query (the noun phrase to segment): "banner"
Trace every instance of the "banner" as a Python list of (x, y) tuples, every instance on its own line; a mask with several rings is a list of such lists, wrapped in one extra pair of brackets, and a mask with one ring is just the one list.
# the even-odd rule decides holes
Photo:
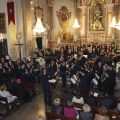
[(15, 20), (14, 11), (14, 2), (8, 2), (7, 5), (8, 17), (8, 26), (12, 20), (13, 24), (15, 24)]

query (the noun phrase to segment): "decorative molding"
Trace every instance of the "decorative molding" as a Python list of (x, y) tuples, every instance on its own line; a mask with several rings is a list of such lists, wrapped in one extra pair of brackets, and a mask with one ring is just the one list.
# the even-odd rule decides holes
[(41, 17), (42, 22), (43, 20), (43, 16), (44, 16), (43, 12), (43, 8), (42, 8), (38, 5), (39, 6), (34, 6), (34, 10), (35, 20), (37, 21), (38, 16), (40, 19)]
[(61, 42), (62, 43), (69, 43), (73, 42), (73, 35), (69, 32), (71, 31), (66, 32), (68, 31), (64, 30), (61, 32), (59, 31), (57, 35), (55, 37), (56, 44), (58, 41), (59, 38)]
[(67, 8), (65, 7), (67, 6), (62, 6), (60, 10), (55, 13), (57, 13), (57, 17), (59, 21), (60, 27), (65, 30), (67, 27), (68, 27), (71, 16), (71, 12), (69, 12)]
[(47, 5), (49, 6), (53, 6), (54, 0), (47, 0)]

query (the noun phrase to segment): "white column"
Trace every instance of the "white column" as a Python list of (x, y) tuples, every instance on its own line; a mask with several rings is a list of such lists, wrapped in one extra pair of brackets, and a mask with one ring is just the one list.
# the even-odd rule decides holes
[(85, 37), (86, 25), (86, 14), (85, 16), (86, 12), (86, 6), (80, 6), (81, 10), (82, 10), (81, 17), (81, 37)]
[(113, 32), (111, 27), (109, 26), (112, 21), (113, 15), (113, 10), (114, 4), (106, 4), (106, 10), (107, 14), (106, 12), (107, 16), (106, 24), (107, 26), (107, 32), (106, 32), (108, 36), (108, 37), (112, 37), (111, 36)]

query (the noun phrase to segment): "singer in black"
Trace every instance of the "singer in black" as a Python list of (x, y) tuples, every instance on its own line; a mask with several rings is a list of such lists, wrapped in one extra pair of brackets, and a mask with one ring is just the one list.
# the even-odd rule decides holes
[(63, 63), (62, 62), (59, 68), (60, 68), (60, 74), (62, 78), (63, 87), (65, 88), (66, 86), (66, 62), (64, 60)]

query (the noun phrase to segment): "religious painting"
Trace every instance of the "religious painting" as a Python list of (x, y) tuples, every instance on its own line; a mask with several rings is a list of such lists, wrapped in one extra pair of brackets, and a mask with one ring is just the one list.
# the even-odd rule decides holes
[(69, 24), (70, 19), (71, 17), (71, 13), (67, 8), (66, 6), (62, 6), (61, 9), (58, 9), (60, 10), (56, 12), (57, 16), (60, 26), (63, 30), (66, 30)]
[(103, 0), (93, 0), (91, 3), (89, 14), (90, 16), (89, 15), (89, 19), (90, 23), (89, 21), (90, 32), (91, 30), (96, 31), (101, 31), (105, 30), (105, 11), (104, 4), (105, 4)]
[(6, 24), (5, 13), (0, 13), (0, 33), (6, 33)]

